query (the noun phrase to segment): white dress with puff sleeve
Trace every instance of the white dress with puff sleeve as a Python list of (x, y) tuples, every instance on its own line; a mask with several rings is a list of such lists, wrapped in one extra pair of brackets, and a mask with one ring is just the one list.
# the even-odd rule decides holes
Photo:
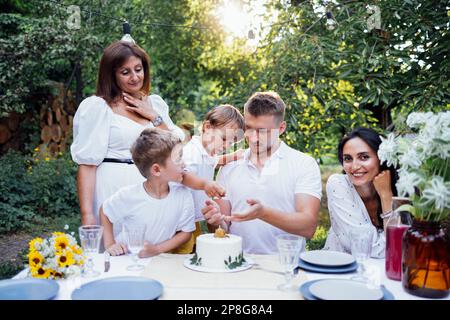
[(324, 250), (331, 250), (351, 253), (351, 247), (350, 230), (356, 230), (361, 229), (363, 233), (363, 227), (371, 227), (374, 236), (373, 237), (371, 256), (375, 258), (384, 258), (385, 254), (385, 237), (383, 229), (378, 229), (372, 224), (367, 210), (363, 201), (346, 174), (334, 174), (327, 180), (326, 190), (328, 201), (328, 207), (331, 223), (331, 225), (325, 245)]
[[(96, 96), (91, 96), (82, 101), (77, 110), (73, 122), (73, 142), (71, 146), (71, 153), (73, 161), (80, 164), (97, 166), (93, 208), (95, 217), (99, 223), (99, 208), (104, 201), (122, 187), (143, 182), (145, 179), (134, 164), (102, 162), (104, 158), (131, 159), (130, 147), (144, 129), (154, 127), (151, 122), (147, 125), (143, 125), (123, 116), (113, 112), (104, 99)], [(157, 95), (150, 95), (149, 98), (154, 109), (163, 119), (168, 128), (183, 141), (184, 137), (183, 131), (174, 124), (169, 116), (169, 108), (163, 99)], [(119, 233), (121, 227), (114, 225), (114, 235)]]

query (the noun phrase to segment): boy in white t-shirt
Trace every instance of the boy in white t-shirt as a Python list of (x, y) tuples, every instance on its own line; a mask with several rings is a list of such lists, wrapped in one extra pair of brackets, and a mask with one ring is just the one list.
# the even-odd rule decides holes
[(195, 243), (196, 237), (201, 234), (201, 228), (199, 222), (205, 220), (201, 210), (207, 200), (212, 197), (219, 198), (225, 195), (225, 189), (214, 181), (214, 175), (216, 167), (242, 158), (243, 150), (239, 150), (233, 153), (221, 154), (227, 152), (235, 142), (242, 140), (244, 128), (244, 118), (238, 109), (233, 106), (228, 104), (223, 104), (215, 107), (206, 114), (202, 126), (202, 132), (200, 136), (193, 136), (189, 142), (183, 147), (183, 160), (186, 166), (185, 172), (183, 180), (183, 184), (193, 189), (192, 192), (194, 200), (194, 209), (195, 213), (196, 229), (190, 241), (185, 244), (182, 248), (177, 249), (177, 253), (191, 253)]
[(101, 222), (104, 227), (104, 246), (111, 255), (118, 255), (125, 254), (128, 250), (121, 233), (114, 239), (113, 230), (113, 224), (118, 223), (124, 225), (146, 225), (146, 231), (144, 248), (139, 252), (139, 257), (149, 257), (173, 250), (189, 240), (195, 228), (194, 206), (191, 191), (179, 184), (183, 179), (184, 165), (182, 159), (182, 145), (180, 140), (168, 131), (153, 128), (144, 130), (132, 146), (131, 151), (133, 160), (140, 172), (147, 180), (143, 183), (122, 188), (112, 196), (105, 201), (100, 209), (100, 216)]

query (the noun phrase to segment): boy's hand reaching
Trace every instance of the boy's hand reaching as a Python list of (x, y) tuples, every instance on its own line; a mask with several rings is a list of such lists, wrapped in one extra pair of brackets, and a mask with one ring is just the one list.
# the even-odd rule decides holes
[(226, 195), (224, 194), (226, 193), (224, 188), (217, 183), (212, 181), (208, 181), (205, 185), (204, 192), (211, 198), (221, 198)]
[(205, 200), (205, 207), (201, 209), (202, 214), (203, 214), (208, 224), (216, 226), (219, 226), (222, 221), (223, 221), (224, 217), (225, 216), (221, 214), (219, 205), (213, 201), (209, 200)]
[(127, 246), (124, 244), (119, 243), (115, 243), (106, 250), (113, 256), (117, 256), (122, 255), (128, 252)]
[(161, 253), (159, 249), (158, 245), (154, 245), (146, 241), (145, 240), (144, 247), (138, 254), (138, 257), (141, 258), (145, 258), (155, 256), (160, 254)]

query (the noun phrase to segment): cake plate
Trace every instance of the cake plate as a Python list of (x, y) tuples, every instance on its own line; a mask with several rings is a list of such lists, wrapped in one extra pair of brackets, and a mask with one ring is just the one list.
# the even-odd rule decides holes
[(213, 273), (227, 273), (238, 272), (243, 271), (249, 269), (254, 265), (254, 261), (251, 258), (245, 257), (246, 262), (243, 263), (243, 265), (232, 269), (218, 269), (210, 268), (199, 265), (195, 265), (191, 264), (191, 256), (184, 261), (184, 266), (189, 269), (200, 272)]

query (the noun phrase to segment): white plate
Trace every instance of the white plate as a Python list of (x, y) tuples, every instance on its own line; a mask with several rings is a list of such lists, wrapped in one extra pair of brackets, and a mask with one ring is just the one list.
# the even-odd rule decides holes
[(349, 265), (355, 262), (355, 260), (353, 256), (349, 254), (342, 252), (323, 250), (315, 250), (311, 251), (305, 251), (300, 254), (300, 258), (304, 261), (311, 264), (323, 266), (333, 267), (344, 266)]
[(344, 279), (325, 279), (316, 282), (309, 287), (309, 290), (316, 298), (324, 300), (379, 300), (383, 298), (383, 293), (381, 289), (369, 288), (367, 284), (363, 282)]
[(190, 262), (191, 258), (187, 258), (184, 262), (184, 266), (192, 270), (201, 272), (212, 273), (229, 273), (243, 271), (248, 269), (251, 268), (254, 263), (252, 259), (245, 257), (246, 262), (244, 262), (242, 266), (234, 268), (235, 269), (215, 269), (209, 268), (202, 266), (192, 265)]

